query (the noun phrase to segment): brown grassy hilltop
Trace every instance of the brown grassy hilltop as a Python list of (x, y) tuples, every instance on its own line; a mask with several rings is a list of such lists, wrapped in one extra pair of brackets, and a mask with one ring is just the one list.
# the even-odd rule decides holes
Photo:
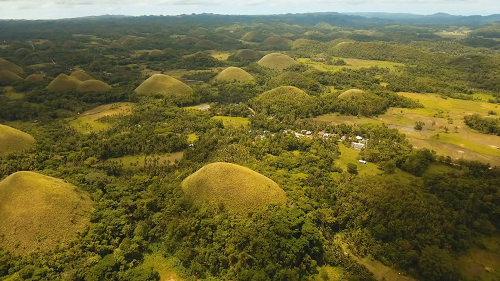
[(62, 180), (32, 172), (18, 172), (9, 176), (0, 182), (0, 232), (0, 246), (15, 254), (24, 255), (34, 251), (51, 249), (58, 243), (63, 243), (75, 237), (89, 221), (89, 214), (92, 209), (92, 203), (87, 195), (78, 191), (76, 187)]

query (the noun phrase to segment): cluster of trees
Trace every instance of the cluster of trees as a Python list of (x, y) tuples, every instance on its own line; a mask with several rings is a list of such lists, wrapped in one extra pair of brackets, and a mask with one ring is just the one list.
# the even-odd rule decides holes
[(498, 118), (485, 118), (478, 114), (474, 114), (470, 115), (464, 116), (464, 123), (469, 127), (482, 133), (489, 134), (497, 135), (500, 136), (500, 119)]

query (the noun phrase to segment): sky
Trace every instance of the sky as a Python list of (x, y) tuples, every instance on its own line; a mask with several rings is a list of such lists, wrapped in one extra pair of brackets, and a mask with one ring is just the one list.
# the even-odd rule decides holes
[(116, 15), (175, 15), (196, 13), (239, 14), (271, 14), (321, 12), (338, 12), (342, 13), (363, 12), (377, 12), (427, 14), (442, 12), (457, 15), (487, 15), (500, 13), (500, 0), (494, 0), (248, 0), (244, 1), (226, 0), (0, 0), (0, 19), (54, 19), (111, 14)]

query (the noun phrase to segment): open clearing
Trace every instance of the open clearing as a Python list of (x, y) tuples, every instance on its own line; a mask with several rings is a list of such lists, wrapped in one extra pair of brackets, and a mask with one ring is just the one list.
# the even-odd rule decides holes
[(189, 143), (193, 143), (198, 140), (198, 136), (194, 133), (190, 134), (188, 136), (187, 142)]
[(348, 148), (343, 144), (339, 143), (339, 149), (341, 154), (338, 160), (336, 160), (337, 164), (345, 171), (347, 171), (347, 164), (350, 163), (356, 164), (358, 168), (358, 174), (362, 175), (366, 174), (371, 175), (375, 175), (381, 173), (375, 164), (371, 163), (363, 164), (358, 162), (359, 150), (352, 148)]
[(106, 116), (119, 115), (121, 114), (126, 115), (131, 113), (133, 103), (114, 103), (100, 106), (85, 112), (76, 118), (70, 120), (69, 125), (73, 127), (77, 130), (82, 133), (88, 133), (107, 129), (112, 125), (108, 123), (100, 122), (99, 119)]
[(211, 55), (212, 56), (217, 59), (220, 60), (226, 61), (231, 54), (227, 52), (225, 52), (214, 50), (210, 50), (209, 52)]
[(211, 118), (215, 120), (220, 120), (222, 121), (224, 126), (226, 127), (230, 126), (237, 127), (243, 126), (244, 127), (248, 127), (250, 123), (249, 119), (248, 118), (240, 117), (219, 116), (218, 116), (215, 116)]
[(156, 155), (129, 155), (121, 157), (108, 159), (111, 161), (117, 161), (123, 163), (124, 167), (127, 168), (136, 167), (143, 168), (145, 163), (146, 159), (150, 160), (157, 159), (159, 164), (170, 162), (170, 164), (175, 164), (175, 161), (179, 161), (184, 157), (184, 152), (180, 151), (182, 152), (177, 152), (173, 153)]
[(24, 93), (20, 93), (14, 90), (12, 86), (2, 88), (5, 90), (5, 96), (10, 99), (13, 100), (20, 100), (24, 99), (25, 95)]
[[(436, 95), (429, 95), (410, 93), (400, 93), (400, 95), (418, 100), (425, 106), (424, 108), (410, 109), (390, 108), (385, 114), (371, 118), (330, 114), (316, 117), (314, 121), (335, 124), (372, 124), (379, 125), (383, 123), (392, 128), (398, 129), (401, 133), (405, 134), (412, 145), (417, 148), (428, 148), (436, 151), (438, 155), (450, 156), (455, 159), (461, 158), (469, 160), (475, 160), (495, 166), (500, 165), (500, 136), (482, 134), (467, 127), (462, 120), (464, 116), (476, 113), (487, 116), (489, 110), (500, 111), (496, 105), (487, 102), (455, 99), (450, 98), (444, 99)], [(421, 131), (415, 130), (414, 126), (417, 121), (426, 123)]]
[[(319, 273), (311, 277), (310, 277), (309, 281), (339, 281), (346, 280), (345, 276), (345, 272), (343, 268), (341, 267), (324, 266), (322, 267), (318, 267), (318, 269)], [(323, 274), (326, 272), (327, 276)]]
[(159, 273), (160, 277), (160, 281), (180, 281), (184, 280), (177, 275), (175, 268), (181, 262), (177, 260), (172, 258), (166, 258), (161, 255), (157, 253), (149, 254), (144, 256), (144, 263), (140, 266), (146, 269), (152, 268)]
[(404, 66), (404, 64), (386, 61), (368, 60), (357, 59), (337, 58), (342, 59), (348, 64), (341, 66), (332, 65), (328, 65), (322, 62), (315, 62), (308, 58), (301, 58), (297, 60), (300, 64), (301, 63), (305, 64), (309, 66), (312, 66), (321, 71), (330, 72), (340, 71), (344, 68), (351, 69), (357, 69), (373, 67), (375, 66), (381, 68), (388, 68), (394, 70), (399, 66)]
[(462, 255), (458, 260), (459, 269), (464, 277), (468, 280), (488, 280), (486, 281), (500, 280), (500, 255), (491, 252), (487, 250), (482, 250), (477, 248), (473, 248), (468, 250), (466, 254)]

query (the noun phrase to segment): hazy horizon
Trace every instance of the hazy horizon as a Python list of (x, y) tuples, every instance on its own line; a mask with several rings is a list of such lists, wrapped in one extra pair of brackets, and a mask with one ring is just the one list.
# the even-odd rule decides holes
[(408, 13), (420, 15), (428, 15), (438, 13), (445, 13), (455, 15), (479, 15), (483, 16), (500, 13), (500, 5), (498, 1), (488, 0), (472, 1), (468, 0), (460, 1), (447, 0), (433, 1), (423, 0), (419, 1), (399, 0), (356, 0), (352, 1), (342, 0), (335, 1), (325, 0), (308, 1), (302, 0), (295, 0), (287, 2), (280, 0), (265, 1), (261, 0), (254, 0), (248, 1), (243, 4), (237, 4), (224, 0), (216, 0), (212, 1), (200, 0), (181, 1), (177, 0), (162, 0), (151, 2), (130, 0), (126, 1), (106, 0), (102, 1), (86, 0), (58, 0), (46, 2), (40, 5), (35, 0), (23, 0), (19, 1), (1, 0), (3, 8), (0, 12), (0, 19), (25, 19), (29, 20), (44, 19), (57, 19), (107, 15), (139, 16), (144, 15), (177, 15), (194, 13), (198, 14), (205, 13), (243, 15), (261, 15), (295, 13), (333, 12), (346, 13), (365, 13), (369, 12), (386, 13)]

